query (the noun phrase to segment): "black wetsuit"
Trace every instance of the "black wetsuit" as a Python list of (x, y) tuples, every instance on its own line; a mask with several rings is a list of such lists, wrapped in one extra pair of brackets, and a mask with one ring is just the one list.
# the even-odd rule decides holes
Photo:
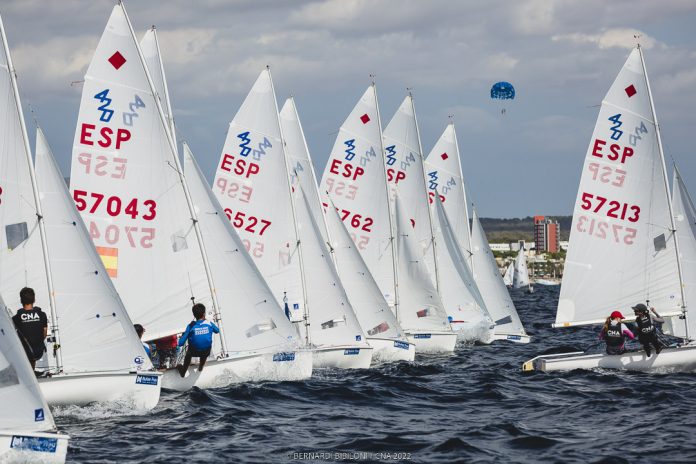
[(47, 328), (47, 316), (39, 307), (35, 307), (31, 310), (19, 309), (16, 314), (12, 319), (29, 359), (35, 361), (41, 358), (46, 350), (44, 342), (44, 329)]
[(649, 314), (643, 314), (636, 317), (636, 323), (638, 327), (638, 338), (649, 358), (651, 355), (651, 344), (655, 349), (656, 353), (660, 352), (663, 346), (658, 339), (655, 327)]

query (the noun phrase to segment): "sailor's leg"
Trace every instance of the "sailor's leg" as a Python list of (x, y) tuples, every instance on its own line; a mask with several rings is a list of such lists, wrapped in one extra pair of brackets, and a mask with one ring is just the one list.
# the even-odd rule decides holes
[(198, 370), (200, 373), (203, 369), (207, 359), (207, 355), (206, 357), (200, 357), (199, 360), (199, 365)]
[(192, 352), (190, 346), (187, 350), (184, 361), (184, 365), (183, 366), (179, 365), (178, 364), (177, 369), (182, 377), (184, 377), (187, 370), (191, 362), (192, 356)]

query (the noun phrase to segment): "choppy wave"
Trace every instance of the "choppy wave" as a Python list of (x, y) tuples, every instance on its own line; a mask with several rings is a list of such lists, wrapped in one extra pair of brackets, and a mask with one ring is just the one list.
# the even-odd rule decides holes
[(528, 346), (498, 342), (482, 346), (461, 346), (455, 356), (418, 356), (415, 363), (393, 363), (361, 371), (320, 370), (309, 381), (243, 384), (205, 391), (197, 389), (184, 393), (163, 392), (160, 404), (150, 413), (125, 415), (99, 407), (60, 409), (56, 418), (61, 429), (71, 435), (70, 462), (286, 462), (393, 462), (409, 459), (414, 462), (608, 462), (696, 462), (696, 436), (692, 433), (696, 420), (691, 412), (696, 406), (693, 374), (664, 375), (602, 371), (578, 371), (555, 374), (521, 373), (521, 362), (550, 349), (579, 349), (595, 343), (596, 333), (592, 328), (551, 329), (559, 287), (537, 287), (535, 294), (512, 293), (523, 322), (534, 337)]

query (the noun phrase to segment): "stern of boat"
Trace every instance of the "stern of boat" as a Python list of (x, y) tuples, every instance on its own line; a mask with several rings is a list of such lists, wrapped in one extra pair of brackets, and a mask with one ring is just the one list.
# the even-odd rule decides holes
[(31, 462), (41, 463), (65, 463), (68, 448), (69, 436), (57, 433), (35, 432), (0, 430), (0, 462), (19, 463)]

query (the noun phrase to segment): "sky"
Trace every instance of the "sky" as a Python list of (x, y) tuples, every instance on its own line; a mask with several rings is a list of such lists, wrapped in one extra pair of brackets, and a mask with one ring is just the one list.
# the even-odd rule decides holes
[[(140, 35), (153, 24), (157, 26), (179, 137), (188, 141), (208, 179), (212, 179), (229, 123), (263, 67), (270, 64), (280, 108), (287, 97), (294, 95), (319, 179), (340, 126), (375, 75), (383, 124), (387, 124), (410, 88), (414, 95), (423, 148), (427, 155), (451, 117), (456, 126), (468, 193), (482, 217), (513, 217), (572, 214), (583, 162), (602, 99), (640, 34), (668, 163), (675, 159), (691, 193), (696, 196), (696, 159), (691, 139), (696, 123), (696, 2), (688, 0), (581, 0), (454, 1), (450, 0), (167, 0), (124, 1), (135, 29)], [(108, 0), (0, 0), (0, 8), (17, 71), (24, 107), (31, 105), (67, 178), (80, 99), (81, 81), (115, 2)], [(517, 98), (503, 106), (489, 97), (490, 86), (500, 80), (514, 83)]]

